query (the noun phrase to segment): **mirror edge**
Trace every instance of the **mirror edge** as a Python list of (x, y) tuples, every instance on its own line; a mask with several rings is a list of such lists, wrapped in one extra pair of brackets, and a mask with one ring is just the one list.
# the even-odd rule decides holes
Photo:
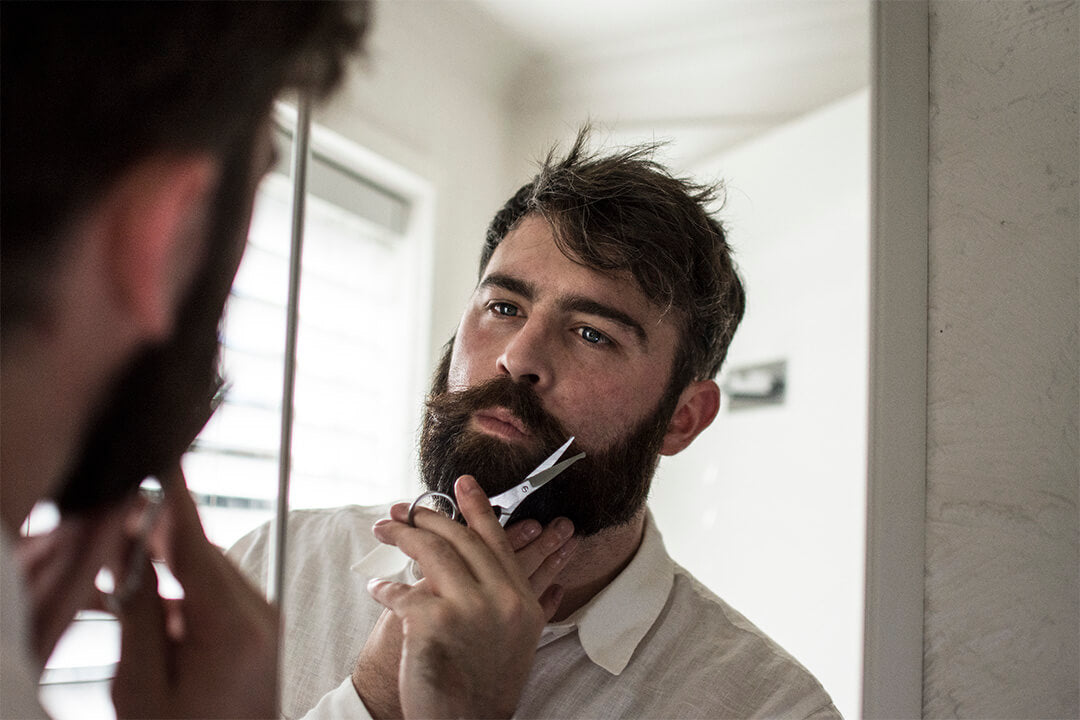
[(928, 227), (929, 0), (875, 0), (872, 4), (872, 62), (871, 275), (867, 537), (863, 688), (864, 718), (905, 718), (922, 716), (923, 620), (925, 552)]

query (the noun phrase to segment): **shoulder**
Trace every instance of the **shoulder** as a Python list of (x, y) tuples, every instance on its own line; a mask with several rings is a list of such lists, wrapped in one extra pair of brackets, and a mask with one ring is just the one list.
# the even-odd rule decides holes
[(758, 716), (794, 718), (823, 717), (839, 717), (829, 695), (814, 676), (783, 648), (744, 616), (707, 588), (682, 567), (674, 565), (675, 577), (669, 601), (653, 630), (660, 645), (675, 641), (679, 657), (676, 662), (683, 667), (687, 682), (710, 688), (723, 711), (742, 716)]
[[(378, 544), (371, 532), (372, 525), (379, 519), (389, 515), (389, 505), (371, 506), (350, 505), (333, 508), (294, 510), (288, 514), (287, 529), (287, 549), (291, 557), (303, 559), (305, 564), (314, 559), (321, 559), (325, 562), (340, 562), (345, 555), (364, 555)], [(227, 555), (258, 584), (265, 581), (266, 565), (271, 526), (269, 522), (256, 528), (240, 539), (227, 551)]]

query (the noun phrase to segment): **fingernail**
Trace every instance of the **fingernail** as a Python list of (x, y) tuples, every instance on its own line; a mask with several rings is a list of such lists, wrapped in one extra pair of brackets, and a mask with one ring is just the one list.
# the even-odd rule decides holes
[(560, 539), (564, 540), (570, 537), (573, 533), (574, 528), (572, 522), (566, 518), (557, 518), (553, 524), (553, 528)]
[(466, 475), (458, 479), (456, 484), (457, 492), (461, 494), (473, 494), (478, 490), (478, 486), (475, 480), (472, 476)]
[(520, 531), (525, 540), (531, 540), (540, 534), (542, 528), (539, 523), (532, 520), (523, 521), (522, 526)]

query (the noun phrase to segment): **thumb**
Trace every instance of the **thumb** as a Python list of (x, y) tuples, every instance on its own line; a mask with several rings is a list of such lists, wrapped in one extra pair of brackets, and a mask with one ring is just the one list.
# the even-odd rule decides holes
[(207, 571), (209, 565), (215, 562), (214, 554), (215, 548), (206, 537), (195, 503), (188, 490), (182, 471), (178, 468), (160, 478), (164, 494), (161, 517), (150, 537), (154, 554), (164, 559), (170, 570), (185, 590), (185, 595), (189, 594), (189, 586), (198, 585), (194, 580)]

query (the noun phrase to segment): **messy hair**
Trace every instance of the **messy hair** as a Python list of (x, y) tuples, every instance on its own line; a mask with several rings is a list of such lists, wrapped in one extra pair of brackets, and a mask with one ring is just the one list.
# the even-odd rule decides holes
[(496, 214), (488, 228), (480, 261), (481, 276), (499, 243), (527, 214), (541, 215), (551, 226), (557, 246), (571, 260), (607, 275), (628, 273), (650, 301), (667, 312), (674, 312), (682, 332), (669, 387), (677, 393), (694, 380), (712, 378), (718, 373), (745, 308), (745, 296), (722, 225), (709, 214), (708, 207), (717, 200), (719, 188), (675, 177), (653, 158), (660, 143), (647, 143), (602, 154), (588, 150), (590, 127), (583, 126), (569, 151), (561, 159), (552, 148), (533, 179), (517, 191)]

